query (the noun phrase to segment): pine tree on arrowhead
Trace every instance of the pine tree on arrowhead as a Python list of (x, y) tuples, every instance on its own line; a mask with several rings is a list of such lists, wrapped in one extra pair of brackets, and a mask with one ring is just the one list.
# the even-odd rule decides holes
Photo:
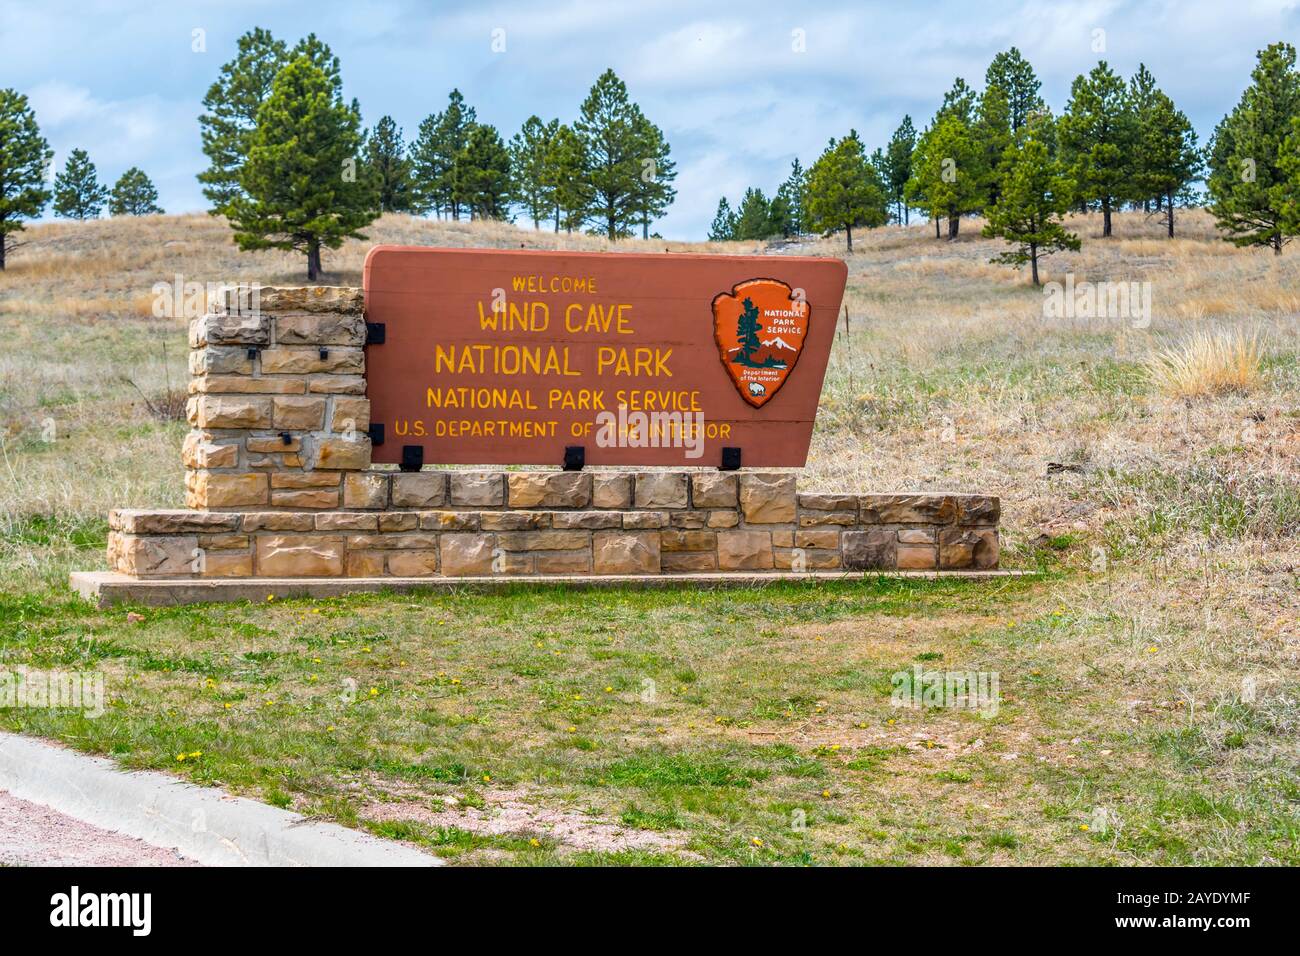
[(60, 217), (82, 220), (99, 217), (108, 198), (108, 190), (98, 181), (96, 168), (86, 152), (80, 149), (72, 149), (64, 168), (55, 178), (53, 211)]
[(226, 207), (241, 191), (238, 180), (239, 170), (248, 152), (248, 143), (256, 123), (257, 111), (269, 95), (276, 75), (288, 59), (288, 47), (265, 29), (256, 28), (239, 37), (237, 56), (221, 68), (220, 76), (210, 87), (203, 101), (205, 113), (199, 117), (202, 147), (210, 162), (209, 168), (198, 175), (205, 196), (212, 205), (210, 212), (214, 215), (223, 214)]
[(377, 182), (379, 207), (382, 212), (412, 212), (414, 207), (411, 166), (403, 140), (402, 132), (391, 116), (384, 116), (376, 124), (367, 137), (364, 151), (365, 163), (375, 177)]
[(907, 184), (912, 175), (912, 157), (916, 144), (916, 132), (910, 115), (905, 115), (902, 122), (893, 134), (885, 150), (885, 184), (887, 195), (896, 209), (895, 220), (905, 225), (909, 223), (909, 210), (905, 192)]
[(34, 114), (25, 96), (12, 89), (0, 89), (0, 271), (5, 268), (7, 254), (18, 246), (12, 236), (24, 228), (22, 220), (38, 217), (53, 193), (46, 186), (47, 168), (54, 154), (40, 133)]
[(1112, 213), (1126, 200), (1132, 198), (1136, 125), (1126, 84), (1109, 67), (1105, 61), (1101, 61), (1087, 76), (1077, 76), (1072, 85), (1070, 101), (1058, 125), (1058, 138), (1064, 158), (1071, 164), (1071, 175), (1077, 184), (1079, 200), (1086, 203), (1096, 203), (1103, 212), (1103, 238), (1112, 236)]
[(1045, 105), (1039, 94), (1041, 85), (1031, 64), (1025, 59), (1017, 48), (1013, 46), (1006, 51), (996, 54), (985, 74), (986, 87), (997, 86), (1006, 97), (1009, 122), (1012, 132), (1018, 132), (1034, 114), (1043, 111)]
[(1210, 149), (1210, 168), (1207, 183), (1212, 202), (1210, 209), (1220, 227), (1228, 232), (1228, 240), (1239, 246), (1270, 246), (1280, 256), (1284, 244), (1300, 231), (1300, 223), (1286, 213), (1296, 194), (1296, 177), (1286, 170), (1289, 137), (1293, 137), (1293, 124), (1300, 111), (1300, 76), (1296, 70), (1296, 49), (1288, 43), (1276, 43), (1259, 52), (1250, 87), (1243, 94), (1237, 106), (1218, 124)]
[(627, 236), (641, 219), (639, 206), (642, 193), (642, 163), (645, 158), (644, 121), (640, 109), (629, 99), (626, 85), (608, 68), (596, 81), (583, 103), (574, 130), (583, 142), (592, 199), (589, 217), (595, 232), (605, 234), (610, 241)]
[(455, 194), (468, 210), (473, 219), (508, 220), (511, 189), (509, 152), (494, 126), (476, 123), (469, 129), (465, 147), (457, 154), (454, 164)]
[(735, 240), (736, 222), (736, 216), (731, 209), (727, 199), (723, 196), (719, 201), (715, 216), (709, 230), (708, 239), (715, 242)]
[(512, 187), (512, 195), (533, 221), (535, 230), (540, 229), (541, 220), (549, 216), (554, 206), (553, 189), (547, 178), (547, 159), (551, 146), (551, 139), (558, 128), (558, 120), (548, 125), (534, 114), (526, 120), (519, 132), (512, 137), (509, 146)]
[(998, 202), (985, 209), (986, 223), (983, 236), (1005, 238), (1015, 248), (994, 257), (989, 261), (1020, 266), (1027, 262), (1031, 264), (1031, 278), (1034, 285), (1040, 285), (1038, 265), (1040, 258), (1053, 252), (1081, 248), (1078, 237), (1066, 231), (1061, 224), (1064, 213), (1068, 210), (1075, 185), (1051, 156), (1046, 141), (1031, 127), (1024, 127), (1029, 131), (1007, 147), (1001, 164), (1000, 175), (1002, 189)]
[(887, 201), (877, 173), (868, 160), (856, 131), (838, 141), (833, 140), (808, 172), (803, 199), (804, 211), (809, 229), (828, 233), (838, 229), (845, 229), (847, 250), (852, 252), (852, 231), (854, 227), (876, 227), (888, 221)]
[(137, 167), (130, 167), (116, 182), (109, 196), (109, 211), (112, 216), (130, 215), (135, 216), (161, 214), (165, 211), (157, 205), (158, 193), (148, 176)]
[(259, 109), (247, 157), (240, 170), (239, 183), (243, 194), (231, 201), (228, 214), (240, 249), (278, 248), (306, 253), (308, 280), (315, 281), (321, 274), (321, 247), (338, 248), (346, 238), (367, 238), (358, 231), (379, 216), (377, 182), (367, 167), (358, 161), (362, 142), (360, 116), (356, 103), (344, 103), (334, 79), (305, 53), (294, 58), (277, 75), (270, 95)]

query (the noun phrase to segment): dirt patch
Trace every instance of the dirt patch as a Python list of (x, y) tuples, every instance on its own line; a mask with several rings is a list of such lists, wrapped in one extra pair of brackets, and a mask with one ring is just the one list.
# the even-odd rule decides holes
[(17, 798), (0, 790), (0, 866), (73, 866), (80, 867), (139, 866), (162, 867), (199, 866), (197, 862), (182, 855), (174, 849), (162, 848), (123, 834), (102, 829), (55, 811), (49, 807)]

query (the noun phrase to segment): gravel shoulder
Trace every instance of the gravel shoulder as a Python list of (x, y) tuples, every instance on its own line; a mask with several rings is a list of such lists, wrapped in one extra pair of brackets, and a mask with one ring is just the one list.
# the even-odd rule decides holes
[(7, 791), (0, 790), (0, 866), (78, 866), (82, 867), (115, 866), (195, 866), (200, 865), (172, 849), (155, 846), (138, 839), (91, 825), (44, 806), (15, 797)]

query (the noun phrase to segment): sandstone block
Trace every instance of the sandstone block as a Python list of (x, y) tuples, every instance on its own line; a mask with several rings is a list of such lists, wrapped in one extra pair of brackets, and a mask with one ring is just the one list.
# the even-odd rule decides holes
[(660, 511), (635, 511), (622, 513), (623, 528), (627, 530), (648, 530), (666, 528), (669, 524), (669, 513)]
[(758, 473), (741, 475), (739, 499), (746, 523), (794, 523), (796, 512), (796, 478), (792, 475), (784, 475)]
[(717, 570), (717, 555), (713, 552), (674, 552), (661, 554), (662, 571), (671, 573), (694, 572), (704, 572)]
[(958, 523), (966, 525), (996, 525), (1000, 518), (1000, 499), (994, 496), (974, 495), (960, 495), (954, 496), (958, 507)]
[(230, 550), (248, 549), (250, 542), (249, 535), (238, 533), (221, 533), (217, 534), (198, 534), (198, 547), (205, 551)]
[(955, 527), (949, 527), (942, 530), (939, 536), (939, 567), (945, 569), (974, 569), (986, 570), (998, 567), (999, 548), (996, 530)]
[(934, 544), (936, 540), (934, 529), (902, 529), (897, 532), (898, 536), (898, 540), (900, 544)]
[(563, 531), (549, 530), (543, 531), (503, 532), (497, 535), (499, 547), (509, 551), (575, 550), (588, 547), (590, 543), (590, 536), (588, 532), (580, 530), (571, 530)]
[(840, 554), (836, 551), (829, 551), (814, 549), (795, 548), (791, 549), (777, 548), (774, 553), (774, 567), (780, 570), (789, 570), (800, 573), (816, 570), (829, 570), (839, 568), (841, 564)]
[(202, 564), (202, 577), (225, 578), (251, 577), (253, 573), (253, 557), (250, 551), (236, 552), (232, 551), (224, 552), (219, 551), (212, 553), (207, 553)]
[(626, 510), (632, 507), (633, 480), (631, 475), (623, 474), (597, 474), (593, 475), (592, 507), (606, 509)]
[(451, 472), (449, 485), (450, 503), (453, 507), (484, 508), (502, 507), (505, 503), (505, 480), (503, 474), (496, 472)]
[(247, 347), (211, 345), (190, 351), (188, 361), (189, 371), (192, 376), (215, 375), (241, 375), (252, 376), (254, 369), (254, 360), (249, 357)]
[(938, 567), (938, 548), (934, 545), (904, 544), (900, 543), (897, 547), (897, 569), (902, 570), (931, 570)]
[(284, 512), (252, 512), (242, 515), (241, 527), (245, 532), (264, 531), (287, 532), (301, 532), (314, 530), (316, 515)]
[(320, 349), (313, 346), (303, 347), (287, 347), (265, 348), (259, 356), (263, 374), (289, 374), (328, 373), (361, 375), (364, 371), (363, 351), (359, 348), (341, 347), (328, 347), (324, 358), (320, 357)]
[(210, 513), (185, 510), (152, 510), (120, 509), (110, 512), (109, 525), (111, 529), (131, 534), (168, 535), (195, 533), (211, 533), (235, 531), (239, 526), (240, 516), (236, 514)]
[(111, 537), (110, 561), (123, 573), (144, 577), (157, 576), (190, 575), (195, 573), (203, 553), (199, 549), (197, 535), (160, 536), (156, 535), (143, 536), (114, 533)]
[(623, 527), (621, 517), (617, 512), (597, 511), (580, 511), (578, 512), (557, 512), (552, 515), (552, 526), (557, 529), (574, 529), (597, 530)]
[(494, 542), (493, 535), (450, 533), (441, 535), (439, 545), (442, 574), (446, 576), (470, 576), (489, 575), (493, 573), (493, 558)]
[(660, 532), (661, 551), (666, 552), (695, 551), (713, 551), (717, 546), (717, 532), (709, 530), (665, 530)]
[(303, 394), (306, 389), (302, 379), (291, 377), (277, 377), (218, 375), (208, 374), (192, 378), (187, 391), (192, 394), (209, 394), (229, 393), (234, 395), (267, 394)]
[(835, 529), (817, 529), (815, 530), (800, 530), (794, 533), (794, 545), (799, 548), (838, 549), (840, 545), (840, 532)]
[(318, 531), (378, 531), (379, 516), (372, 513), (343, 512), (317, 515), (315, 519), (315, 526)]
[(453, 531), (478, 531), (480, 526), (478, 514), (472, 513), (439, 510), (435, 511), (422, 512), (418, 514), (420, 528), (424, 530)]
[(364, 375), (324, 374), (309, 376), (306, 383), (306, 391), (311, 393), (334, 394), (365, 395), (366, 387), (366, 381)]
[(190, 331), (190, 344), (192, 349), (210, 345), (264, 346), (270, 342), (270, 322), (267, 316), (253, 314), (208, 314), (192, 321)]
[(271, 427), (272, 421), (271, 399), (263, 397), (220, 395), (202, 395), (197, 397), (195, 416), (191, 423), (200, 428), (231, 428), (238, 429)]
[(192, 469), (223, 468), (235, 467), (238, 462), (238, 442), (219, 442), (212, 440), (212, 436), (204, 432), (192, 430), (187, 435), (182, 444), (182, 460), (185, 467)]
[(250, 435), (245, 440), (245, 447), (250, 453), (263, 454), (276, 454), (297, 453), (301, 448), (301, 440), (293, 435), (287, 444), (281, 434), (273, 435)]
[(822, 511), (857, 511), (857, 496), (848, 494), (799, 493), (797, 497), (798, 506), (803, 509)]
[(446, 502), (447, 477), (445, 473), (429, 472), (417, 472), (392, 476), (392, 503), (394, 507), (429, 508), (443, 506)]
[(379, 577), (384, 575), (384, 552), (349, 550), (347, 554), (347, 576), (352, 577)]
[(689, 530), (696, 530), (706, 528), (708, 513), (701, 511), (674, 511), (669, 513), (671, 526), (675, 528)]
[(353, 438), (333, 437), (311, 441), (313, 467), (346, 470), (364, 470), (371, 465), (371, 443), (369, 437), (362, 433), (356, 433)]
[(800, 527), (838, 526), (845, 527), (851, 527), (858, 524), (858, 513), (854, 511), (837, 511), (831, 512), (805, 511), (800, 514), (798, 523)]
[(635, 475), (634, 508), (686, 508), (688, 503), (687, 477), (684, 473), (664, 472), (648, 472)]
[(592, 475), (580, 472), (526, 472), (508, 474), (508, 500), (510, 508), (588, 508), (591, 500)]
[(364, 319), (360, 313), (345, 314), (341, 313), (292, 313), (274, 315), (275, 340), (277, 345), (332, 345), (362, 347), (365, 343), (366, 330)]
[(432, 576), (438, 573), (438, 550), (402, 550), (391, 553), (388, 557), (388, 573), (393, 576), (410, 577)]
[(322, 397), (293, 396), (272, 398), (272, 427), (294, 430), (317, 430), (323, 428), (326, 405), (326, 400)]
[(343, 536), (296, 534), (292, 535), (261, 535), (256, 540), (256, 567), (258, 575), (269, 577), (329, 577), (343, 575), (344, 540)]
[[(749, 530), (725, 530), (717, 532), (717, 549), (719, 569), (724, 571), (739, 570), (767, 570), (774, 568), (774, 560), (771, 533), (767, 531)], [(742, 502), (744, 497), (744, 484), (742, 480)], [(791, 494), (791, 509), (793, 509), (793, 494)]]
[(204, 471), (192, 471), (187, 474), (187, 504), (196, 508), (222, 508), (266, 504), (270, 500), (267, 474), (220, 474)]
[(342, 395), (335, 398), (329, 428), (336, 433), (365, 433), (370, 426), (370, 403), (368, 399)]
[(733, 510), (718, 510), (709, 512), (708, 518), (706, 523), (707, 527), (716, 529), (737, 527), (739, 520), (739, 514)]
[(485, 513), (481, 515), (481, 526), (484, 531), (522, 531), (542, 529), (550, 527), (552, 516), (545, 512), (502, 512), (498, 513)]
[(364, 295), (362, 289), (355, 287), (334, 287), (324, 286), (290, 287), (258, 286), (226, 290), (226, 309), (231, 312), (262, 313), (289, 312), (333, 312), (362, 314), (364, 306)]
[(841, 547), (843, 566), (851, 570), (894, 570), (897, 566), (897, 551), (898, 545), (896, 533), (889, 529), (874, 528), (866, 530), (845, 531), (841, 536)]
[(630, 533), (615, 531), (598, 531), (593, 534), (593, 570), (598, 574), (626, 574), (655, 573), (660, 570), (660, 543), (658, 534), (651, 532)]
[(380, 474), (347, 474), (344, 479), (343, 504), (346, 508), (380, 509), (386, 507), (388, 490), (388, 476)]
[(945, 524), (953, 522), (957, 516), (957, 504), (954, 496), (938, 494), (876, 494), (859, 496), (860, 518), (862, 524)]
[(736, 475), (720, 474), (695, 474), (691, 476), (692, 505), (698, 509), (735, 509), (738, 504), (738, 480)]
[(274, 473), (270, 476), (271, 488), (278, 489), (338, 488), (341, 482), (341, 473), (336, 471), (309, 471), (305, 472), (280, 472)]
[(572, 551), (542, 552), (533, 555), (535, 572), (541, 574), (583, 574), (591, 572), (591, 552), (586, 549)]
[(394, 513), (385, 513), (378, 515), (379, 523), (379, 531), (387, 533), (417, 530), (420, 526), (420, 514), (415, 512), (396, 512)]

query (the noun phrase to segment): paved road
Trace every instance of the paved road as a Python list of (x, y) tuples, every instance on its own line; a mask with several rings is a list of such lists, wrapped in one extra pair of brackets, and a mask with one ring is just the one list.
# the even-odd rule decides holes
[(174, 849), (157, 847), (135, 838), (96, 827), (60, 813), (48, 807), (17, 798), (0, 789), (0, 865), (17, 866), (195, 866), (195, 862), (178, 854)]

